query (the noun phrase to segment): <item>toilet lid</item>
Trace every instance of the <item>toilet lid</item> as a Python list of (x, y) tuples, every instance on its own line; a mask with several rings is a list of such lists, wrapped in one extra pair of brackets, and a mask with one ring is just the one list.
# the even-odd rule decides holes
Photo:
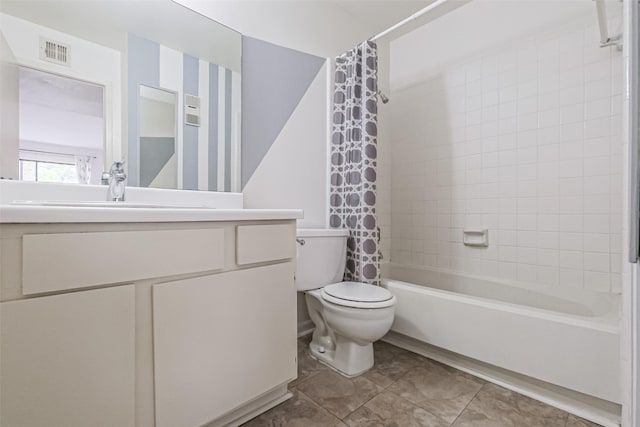
[(390, 300), (393, 296), (388, 290), (382, 287), (358, 282), (341, 282), (334, 284), (328, 285), (323, 288), (324, 292), (332, 297), (344, 300), (359, 302), (380, 302)]

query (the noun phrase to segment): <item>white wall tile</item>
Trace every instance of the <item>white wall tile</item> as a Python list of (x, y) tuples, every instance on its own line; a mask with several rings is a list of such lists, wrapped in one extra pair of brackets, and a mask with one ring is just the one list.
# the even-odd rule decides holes
[(583, 87), (579, 86), (574, 86), (563, 89), (561, 89), (559, 93), (559, 106), (566, 106), (581, 103), (585, 100), (585, 91)]
[(589, 271), (584, 271), (584, 287), (590, 290), (601, 292), (610, 292), (611, 275), (609, 273)]
[(581, 251), (576, 251), (561, 250), (559, 253), (559, 264), (561, 268), (566, 268), (571, 269), (582, 270), (584, 261), (583, 252)]
[(559, 282), (559, 272), (558, 268), (552, 267), (547, 267), (543, 266), (538, 268), (537, 275), (537, 282), (548, 285), (557, 285)]
[(559, 232), (559, 250), (579, 251), (583, 251), (583, 234), (581, 233)]
[(584, 252), (584, 267), (585, 271), (592, 271), (610, 273), (610, 254), (606, 253), (600, 253)]
[(605, 137), (611, 135), (610, 126), (610, 121), (609, 117), (602, 118), (584, 121), (584, 137), (588, 139), (591, 138)]
[(589, 82), (585, 82), (584, 91), (584, 101), (591, 101), (603, 98), (611, 97), (611, 78), (606, 78), (604, 79)]
[(570, 269), (560, 268), (559, 273), (559, 282), (562, 286), (582, 288), (584, 283), (584, 273), (581, 266), (580, 269)]
[(573, 123), (580, 122), (584, 121), (584, 103), (576, 103), (563, 106), (560, 110), (560, 123), (563, 124)]
[[(613, 292), (619, 291), (622, 244), (621, 174), (624, 152), (622, 142), (622, 93), (621, 54), (612, 49), (599, 49), (593, 23), (585, 21), (583, 28), (554, 27), (547, 33), (478, 54), (476, 58), (439, 70), (415, 85), (392, 94), (392, 146), (381, 147), (379, 178), (388, 187), (380, 192), (380, 197), (389, 201), (387, 212), (379, 212), (384, 234), (391, 234), (382, 245), (392, 262), (414, 263), (504, 279)], [(488, 228), (491, 236), (489, 248), (481, 250), (462, 246), (462, 228)]]
[[(604, 98), (598, 99), (591, 101), (585, 103), (585, 119), (588, 120), (607, 117), (612, 114), (612, 106), (614, 105), (613, 98)], [(618, 102), (614, 103), (618, 106)], [(617, 101), (620, 101), (618, 98)]]

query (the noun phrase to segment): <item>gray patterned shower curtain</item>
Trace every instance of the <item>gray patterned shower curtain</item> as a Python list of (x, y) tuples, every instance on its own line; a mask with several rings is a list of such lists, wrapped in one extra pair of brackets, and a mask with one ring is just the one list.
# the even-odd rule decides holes
[(377, 45), (373, 42), (367, 41), (336, 58), (335, 83), (333, 99), (332, 139), (331, 148), (330, 227), (348, 229), (347, 261), (344, 279), (350, 281), (360, 281), (376, 285), (380, 285), (380, 268), (379, 235), (376, 212), (377, 136)]

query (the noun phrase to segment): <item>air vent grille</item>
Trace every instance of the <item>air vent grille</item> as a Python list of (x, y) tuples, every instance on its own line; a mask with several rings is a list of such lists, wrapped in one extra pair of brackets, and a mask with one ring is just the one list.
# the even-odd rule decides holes
[(185, 94), (185, 124), (195, 126), (200, 126), (200, 98), (193, 95)]
[(186, 118), (185, 123), (189, 125), (196, 126), (200, 126), (200, 117), (196, 115), (192, 114), (186, 114)]
[(48, 39), (40, 38), (40, 59), (49, 62), (61, 65), (70, 66), (70, 49), (69, 45), (64, 44)]

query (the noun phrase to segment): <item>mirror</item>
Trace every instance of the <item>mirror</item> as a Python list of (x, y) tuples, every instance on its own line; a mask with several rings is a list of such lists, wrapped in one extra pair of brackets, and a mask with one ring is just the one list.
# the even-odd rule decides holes
[[(128, 170), (128, 185), (215, 191), (240, 191), (241, 67), (242, 35), (170, 0), (132, 0), (124, 2), (73, 0), (54, 2), (43, 0), (3, 0), (0, 4), (0, 53), (2, 64), (0, 83), (3, 129), (0, 150), (0, 177), (98, 183), (102, 172), (108, 170), (113, 161), (124, 160)], [(48, 120), (38, 120), (32, 111), (48, 109), (56, 127), (46, 127)], [(102, 129), (97, 133), (87, 134), (88, 129)], [(89, 98), (73, 98), (73, 92)], [(57, 142), (45, 136), (59, 135)], [(47, 168), (59, 174), (44, 173)]]
[(140, 186), (144, 187), (165, 188), (177, 188), (176, 134), (176, 94), (168, 91), (141, 85), (139, 92), (139, 124)]

